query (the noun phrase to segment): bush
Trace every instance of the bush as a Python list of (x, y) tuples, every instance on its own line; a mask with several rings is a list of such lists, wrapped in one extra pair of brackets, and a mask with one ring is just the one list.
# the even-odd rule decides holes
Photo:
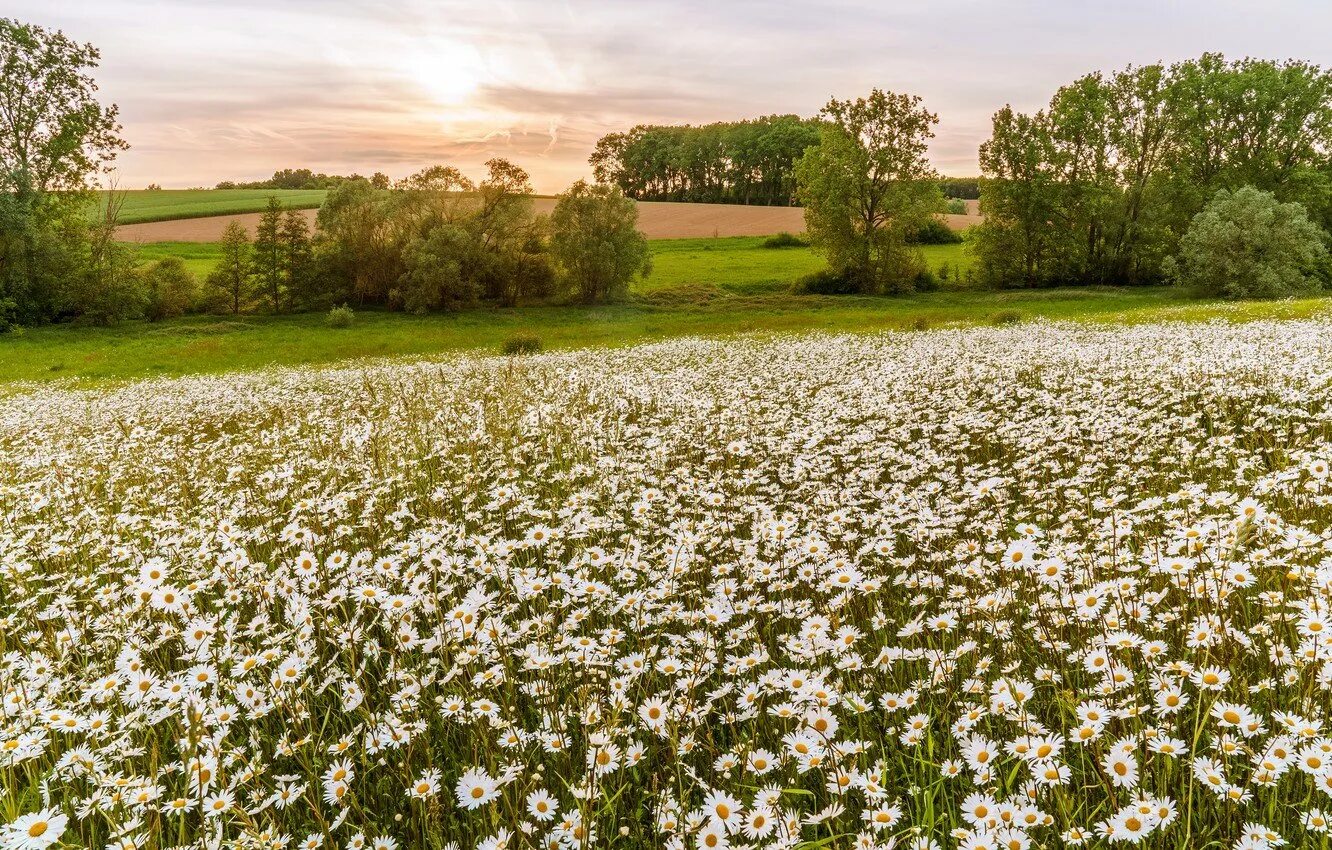
[(991, 314), (990, 320), (993, 325), (1000, 326), (1009, 326), (1019, 324), (1023, 319), (1023, 314), (1019, 311), (1015, 309), (1004, 309)]
[(808, 247), (810, 243), (805, 239), (800, 236), (787, 232), (781, 232), (764, 240), (762, 247), (768, 249), (778, 249), (804, 247)]
[(946, 202), (946, 213), (954, 215), (966, 215), (968, 211), (967, 205), (965, 200), (958, 198), (949, 198)]
[(510, 337), (503, 342), (500, 349), (502, 354), (511, 356), (535, 354), (541, 352), (542, 346), (539, 337), (529, 333), (519, 333)]
[(1166, 272), (1182, 285), (1189, 286), (1206, 295), (1233, 298), (1275, 298), (1305, 293), (1317, 287), (1316, 271), (1327, 256), (1326, 233), (1308, 219), (1305, 208), (1297, 203), (1282, 203), (1272, 194), (1247, 185), (1233, 192), (1219, 190), (1192, 222), (1181, 241), (1179, 256), (1166, 262)]
[(915, 244), (937, 245), (948, 244), (957, 244), (963, 242), (963, 237), (958, 232), (954, 231), (938, 218), (931, 218), (923, 224), (918, 229), (911, 237), (909, 241)]
[(855, 294), (860, 290), (856, 282), (848, 275), (829, 269), (825, 269), (802, 277), (797, 280), (794, 287), (795, 292), (810, 294), (836, 295)]
[(651, 271), (651, 254), (646, 238), (638, 229), (638, 210), (635, 202), (614, 186), (592, 185), (580, 180), (559, 197), (549, 219), (551, 253), (566, 283), (585, 304), (619, 299), (627, 295), (630, 281), (637, 276), (645, 276)]
[(142, 273), (144, 296), (144, 315), (150, 321), (156, 321), (181, 315), (194, 306), (198, 298), (198, 285), (194, 276), (179, 257), (166, 257), (150, 265)]
[(326, 317), (326, 324), (329, 328), (338, 329), (343, 329), (351, 327), (355, 318), (353, 310), (345, 304), (331, 308)]

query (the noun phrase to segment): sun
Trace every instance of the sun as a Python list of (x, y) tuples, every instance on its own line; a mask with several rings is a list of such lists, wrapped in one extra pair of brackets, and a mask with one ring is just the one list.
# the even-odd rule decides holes
[(437, 43), (426, 51), (416, 53), (408, 58), (404, 71), (414, 84), (432, 100), (442, 106), (462, 105), (476, 91), (486, 76), (485, 62), (480, 52), (473, 46), (456, 42)]

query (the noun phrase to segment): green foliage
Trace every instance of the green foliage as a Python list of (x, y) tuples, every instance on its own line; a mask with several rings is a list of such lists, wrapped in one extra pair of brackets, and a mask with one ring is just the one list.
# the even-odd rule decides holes
[(580, 180), (560, 196), (550, 217), (551, 253), (564, 281), (584, 303), (621, 299), (627, 294), (630, 281), (637, 276), (645, 276), (651, 271), (651, 255), (646, 238), (637, 229), (638, 212), (635, 203), (614, 186), (592, 185)]
[(1327, 256), (1325, 242), (1329, 236), (1309, 219), (1302, 204), (1279, 202), (1274, 195), (1249, 186), (1230, 192), (1222, 188), (1193, 220), (1181, 243), (1179, 257), (1167, 266), (1178, 282), (1209, 296), (1236, 298), (1276, 298), (1306, 293), (1318, 287), (1313, 272)]
[(348, 305), (345, 304), (331, 308), (325, 318), (325, 322), (328, 327), (334, 329), (343, 329), (350, 328), (353, 324), (355, 319), (355, 315), (352, 309)]
[(212, 310), (238, 314), (248, 308), (253, 296), (252, 273), (252, 247), (246, 230), (238, 221), (232, 221), (227, 225), (220, 243), (220, 260), (218, 264), (205, 280), (206, 304)]
[(924, 261), (908, 241), (933, 215), (941, 203), (936, 176), (926, 160), (927, 146), (938, 117), (923, 108), (918, 97), (875, 90), (868, 97), (850, 101), (831, 100), (823, 110), (819, 144), (808, 149), (795, 167), (810, 242), (828, 258), (829, 266), (858, 292), (869, 294), (911, 292)]
[(286, 251), (282, 241), (283, 219), (283, 209), (280, 201), (275, 197), (269, 197), (266, 210), (262, 214), (256, 227), (252, 250), (251, 268), (257, 291), (267, 302), (268, 308), (273, 312), (282, 312), (286, 306), (289, 298), (286, 282)]
[(827, 268), (801, 277), (795, 282), (793, 289), (796, 293), (826, 295), (844, 295), (859, 293), (858, 281), (842, 273)]
[(475, 303), (483, 292), (481, 281), (469, 270), (475, 262), (476, 244), (461, 226), (445, 224), (435, 227), (409, 244), (404, 253), (405, 269), (392, 295), (390, 303), (417, 314), (439, 309), (457, 310)]
[[(275, 171), (272, 177), (264, 180), (246, 182), (228, 181), (220, 181), (215, 188), (219, 190), (247, 189), (262, 190), (324, 190), (333, 188), (344, 182), (351, 181), (366, 180), (360, 175), (354, 173), (346, 176), (317, 173), (308, 168), (286, 169)], [(376, 179), (381, 177), (386, 185), (387, 177), (376, 171)]]
[(954, 197), (950, 197), (946, 199), (945, 208), (945, 212), (952, 215), (966, 215), (968, 211), (966, 200)]
[(762, 244), (762, 248), (771, 249), (800, 248), (806, 248), (810, 245), (809, 241), (802, 237), (788, 232), (781, 232), (764, 240)]
[(181, 316), (195, 304), (199, 297), (197, 280), (182, 260), (176, 257), (165, 257), (153, 263), (141, 272), (144, 295), (144, 315), (150, 322)]
[(535, 354), (542, 350), (542, 345), (539, 337), (530, 333), (517, 333), (503, 341), (500, 348), (502, 354), (510, 356)]
[(923, 222), (914, 233), (908, 234), (908, 242), (915, 244), (941, 245), (954, 244), (959, 244), (963, 242), (963, 236), (949, 227), (938, 218), (930, 217)]
[(103, 106), (96, 98), (97, 87), (89, 71), (96, 67), (100, 55), (94, 46), (73, 41), (62, 33), (0, 17), (0, 181), (0, 327), (70, 318), (104, 324), (138, 313), (140, 295), (128, 250), (113, 243), (116, 204), (94, 222), (85, 218), (93, 183), (127, 145), (121, 138), (116, 106)]
[(554, 278), (541, 243), (542, 222), (534, 213), (528, 173), (504, 159), (487, 161), (487, 178), (477, 185), (453, 167), (432, 166), (399, 181), (390, 193), (375, 189), (367, 180), (347, 181), (331, 191), (318, 216), (320, 231), (315, 247), (317, 278), (332, 293), (345, 293), (363, 303), (383, 304), (418, 313), (436, 309), (458, 309), (485, 299), (512, 306), (529, 297), (549, 296)]
[(818, 142), (818, 122), (791, 115), (775, 115), (747, 121), (718, 123), (702, 126), (637, 126), (627, 132), (609, 134), (598, 141), (589, 160), (597, 182), (617, 185), (628, 197), (643, 200), (774, 205), (789, 205), (794, 202), (795, 186), (793, 166), (806, 149)]
[(1023, 315), (1021, 311), (1014, 309), (1005, 309), (994, 312), (990, 317), (990, 323), (997, 326), (1009, 326), (1018, 324), (1023, 321)]
[(1159, 283), (1193, 218), (1216, 191), (1250, 185), (1306, 207), (1312, 220), (1325, 228), (1332, 222), (1332, 173), (1325, 155), (1332, 142), (1332, 74), (1306, 62), (1228, 61), (1216, 53), (1198, 59), (1167, 66), (1154, 64), (1105, 75), (1094, 72), (1057, 91), (1047, 108), (1027, 116), (1006, 107), (994, 115), (992, 137), (981, 148), (986, 221), (975, 230), (976, 250), (986, 277), (1003, 286), (1043, 286), (1076, 283)]
[(979, 177), (964, 178), (944, 177), (939, 181), (941, 192), (946, 198), (967, 200), (978, 200), (980, 196), (980, 185), (981, 181)]

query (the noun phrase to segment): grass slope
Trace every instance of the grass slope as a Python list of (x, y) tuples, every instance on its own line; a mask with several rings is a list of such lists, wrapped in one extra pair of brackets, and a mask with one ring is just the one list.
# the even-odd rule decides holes
[[(732, 294), (752, 294), (786, 291), (796, 279), (825, 267), (822, 258), (809, 248), (768, 249), (762, 247), (764, 237), (734, 237), (655, 240), (650, 242), (653, 258), (653, 269), (647, 279), (635, 283), (635, 291), (642, 293), (687, 286), (708, 286)], [(218, 243), (178, 242), (155, 242), (137, 245), (139, 260), (149, 262), (169, 256), (180, 257), (194, 274), (202, 280), (221, 258)], [(953, 272), (969, 268), (974, 262), (966, 245), (922, 246), (927, 264), (937, 273), (946, 265)]]
[(319, 315), (288, 316), (194, 317), (159, 324), (129, 323), (113, 328), (46, 327), (0, 338), (0, 383), (61, 380), (81, 383), (257, 368), (266, 366), (314, 364), (368, 356), (423, 355), (472, 349), (493, 349), (518, 330), (538, 335), (547, 348), (617, 345), (676, 336), (823, 330), (862, 331), (990, 322), (1002, 311), (1018, 310), (1024, 318), (1099, 320), (1128, 323), (1166, 319), (1202, 320), (1304, 317), (1327, 310), (1332, 303), (1322, 299), (1241, 304), (1193, 301), (1174, 289), (1091, 288), (1016, 292), (939, 292), (906, 297), (835, 297), (780, 295), (732, 295), (675, 303), (633, 303), (596, 307), (543, 307), (475, 310), (455, 315), (412, 316), (380, 312), (361, 312), (350, 329), (330, 330)]
[(119, 218), (120, 224), (129, 224), (223, 215), (233, 215), (264, 211), (270, 196), (277, 196), (285, 208), (308, 209), (320, 207), (327, 190), (268, 190), (264, 189), (192, 190), (133, 190), (123, 192), (124, 201)]

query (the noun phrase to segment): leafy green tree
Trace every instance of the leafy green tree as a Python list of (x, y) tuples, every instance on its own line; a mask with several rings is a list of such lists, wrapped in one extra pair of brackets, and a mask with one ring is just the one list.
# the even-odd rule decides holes
[(1221, 188), (1194, 219), (1181, 241), (1179, 256), (1167, 266), (1178, 281), (1207, 295), (1235, 298), (1273, 298), (1307, 293), (1318, 285), (1314, 273), (1318, 264), (1326, 258), (1328, 234), (1310, 221), (1302, 204), (1281, 202), (1272, 194), (1247, 185), (1232, 192)]
[(630, 281), (636, 276), (646, 276), (651, 270), (651, 257), (646, 238), (637, 228), (638, 214), (636, 203), (616, 187), (602, 184), (593, 185), (580, 180), (559, 197), (550, 217), (550, 237), (551, 253), (565, 283), (573, 289), (585, 304), (621, 298), (626, 295)]
[(288, 300), (287, 292), (286, 253), (282, 244), (283, 228), (283, 208), (277, 196), (269, 196), (267, 206), (256, 227), (252, 250), (252, 274), (255, 282), (272, 312), (283, 312)]
[(818, 143), (818, 121), (791, 115), (774, 115), (751, 120), (695, 126), (637, 126), (626, 132), (609, 134), (598, 141), (589, 160), (597, 183), (612, 183), (633, 199), (720, 203), (791, 205), (795, 196), (794, 164), (808, 147)]
[(476, 303), (483, 291), (483, 284), (475, 273), (477, 260), (475, 239), (463, 228), (454, 224), (441, 224), (408, 244), (403, 256), (405, 269), (394, 292), (395, 298), (403, 309), (417, 314), (439, 309), (455, 310)]
[(391, 186), (391, 181), (387, 174), (376, 170), (369, 180), (372, 187), (377, 190), (388, 190)]
[(299, 210), (288, 210), (284, 216), (279, 236), (281, 244), (284, 280), (283, 285), (290, 299), (298, 309), (322, 309), (332, 303), (331, 294), (321, 288), (322, 282), (316, 272), (311, 238), (306, 218)]
[(205, 280), (210, 297), (222, 307), (234, 314), (239, 314), (250, 302), (252, 295), (252, 249), (249, 237), (244, 227), (239, 222), (232, 220), (225, 229), (220, 244), (221, 260)]
[(856, 292), (868, 293), (912, 291), (916, 277), (924, 267), (920, 252), (907, 241), (935, 214), (942, 202), (937, 176), (925, 157), (937, 116), (923, 108), (919, 97), (874, 90), (869, 97), (850, 101), (830, 100), (821, 113), (823, 120), (819, 145), (807, 149), (795, 168), (799, 197), (805, 208), (806, 227), (811, 243), (827, 257), (831, 269), (847, 278)]
[(1024, 116), (1006, 107), (994, 115), (992, 136), (981, 148), (986, 221), (976, 232), (975, 253), (986, 276), (999, 285), (1035, 286), (1072, 283), (1125, 284), (1162, 282), (1166, 259), (1178, 251), (1180, 240), (1195, 215), (1218, 189), (1250, 185), (1306, 207), (1316, 224), (1332, 226), (1332, 169), (1326, 152), (1332, 148), (1332, 75), (1308, 63), (1246, 59), (1230, 63), (1216, 53), (1193, 61), (1128, 68), (1113, 74), (1091, 73), (1058, 90), (1046, 109)]
[(347, 181), (330, 190), (319, 210), (317, 220), (319, 232), (316, 249), (327, 280), (340, 282), (332, 296), (339, 301), (352, 297), (361, 302), (384, 303), (390, 291), (404, 271), (403, 248), (407, 241), (401, 232), (401, 212), (411, 200), (404, 198), (395, 199), (373, 189), (367, 181)]
[(192, 307), (198, 298), (198, 282), (179, 257), (164, 257), (146, 268), (142, 273), (144, 293), (144, 316), (150, 321), (157, 321), (182, 315)]
[[(110, 267), (104, 258), (121, 249), (96, 246), (85, 216), (96, 176), (105, 172), (126, 143), (121, 139), (116, 107), (99, 103), (96, 84), (89, 72), (98, 65), (99, 53), (92, 45), (75, 42), (62, 33), (0, 17), (0, 324), (42, 321), (83, 312), (76, 294), (87, 291), (88, 275), (103, 276)], [(112, 289), (123, 287), (127, 273), (123, 264), (114, 264), (118, 278)]]

